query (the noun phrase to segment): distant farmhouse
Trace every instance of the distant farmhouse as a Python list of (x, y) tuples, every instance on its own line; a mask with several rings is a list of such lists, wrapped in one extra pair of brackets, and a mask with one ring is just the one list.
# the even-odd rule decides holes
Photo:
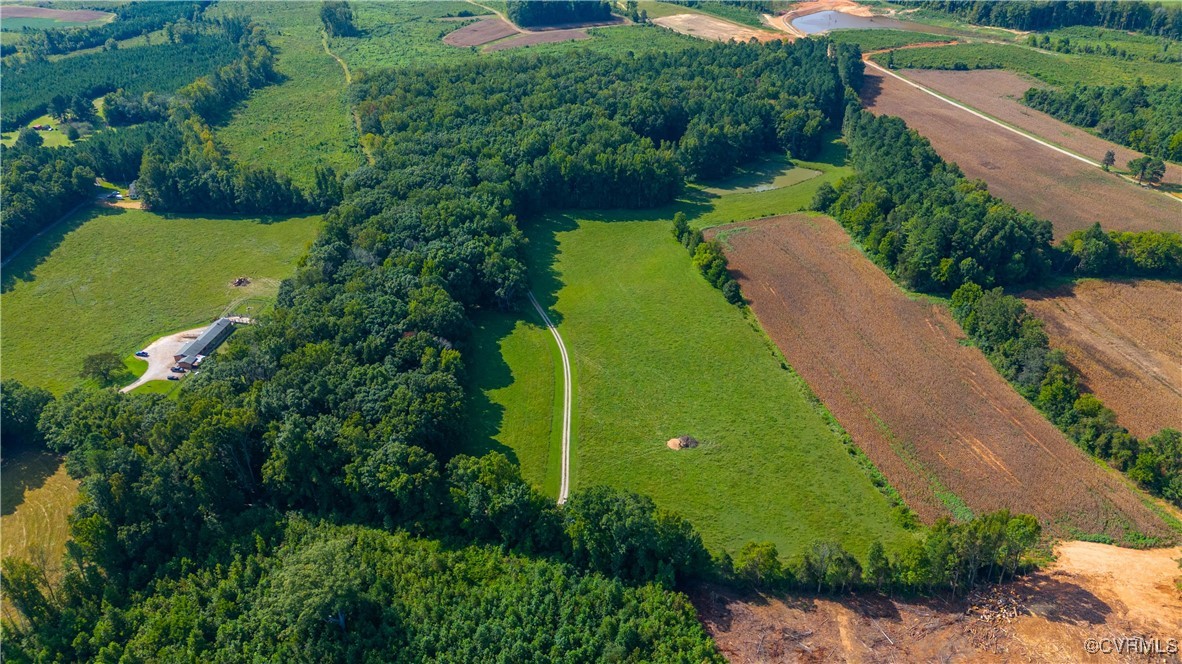
[(217, 349), (233, 331), (233, 322), (227, 318), (221, 318), (216, 321), (198, 337), (179, 349), (174, 356), (177, 365), (186, 369), (192, 369), (200, 365), (203, 359)]

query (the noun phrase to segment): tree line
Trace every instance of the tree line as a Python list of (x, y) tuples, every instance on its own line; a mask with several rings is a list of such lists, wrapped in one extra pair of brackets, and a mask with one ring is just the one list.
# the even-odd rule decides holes
[(1062, 53), (1087, 54), (1095, 54), (1128, 61), (1145, 60), (1156, 62), (1178, 62), (1182, 56), (1170, 54), (1169, 49), (1172, 42), (1163, 40), (1163, 46), (1161, 52), (1148, 55), (1129, 50), (1121, 46), (1114, 46), (1110, 43), (1106, 42), (1094, 45), (1085, 40), (1077, 39), (1076, 43), (1072, 43), (1070, 37), (1053, 38), (1046, 34), (1030, 34), (1026, 40), (1026, 45)]
[(1182, 7), (1158, 2), (1123, 2), (1116, 0), (1091, 1), (1087, 0), (1051, 0), (995, 2), (988, 0), (921, 0), (917, 2), (892, 0), (898, 4), (927, 8), (953, 15), (972, 23), (1021, 30), (1048, 30), (1077, 25), (1104, 27), (1112, 29), (1134, 31), (1176, 39), (1182, 39)]
[(910, 287), (921, 292), (950, 292), (967, 282), (1006, 287), (1035, 282), (1051, 271), (1051, 223), (1018, 210), (989, 194), (983, 182), (966, 180), (957, 167), (940, 158), (928, 141), (895, 117), (874, 115), (850, 105), (843, 128), (851, 162), (857, 173), (839, 182), (837, 188), (823, 183), (812, 200), (812, 209), (829, 213), (863, 246), (869, 256)]
[(1031, 88), (1023, 94), (1023, 103), (1071, 124), (1094, 130), (1100, 137), (1161, 159), (1182, 163), (1182, 84), (1166, 84), (1153, 86), (1139, 85), (1129, 86), (1077, 85), (1067, 89)]
[(1056, 246), (1055, 266), (1059, 274), (1092, 277), (1139, 277), (1169, 279), (1182, 278), (1182, 235), (1177, 233), (1146, 231), (1141, 232), (1111, 231), (1105, 233), (1097, 222), (1090, 228), (1072, 232)]
[[(326, 214), (322, 233), (292, 276), (281, 284), (274, 310), (234, 336), (173, 399), (80, 387), (43, 406), (37, 430), (81, 485), (64, 580), (58, 585), (27, 563), (7, 561), (3, 581), (29, 626), (7, 625), (8, 647), (37, 659), (133, 658), (163, 651), (182, 659), (236, 658), (246, 651), (259, 658), (367, 659), (404, 647), (408, 659), (483, 659), (483, 653), (511, 653), (514, 660), (546, 660), (554, 653), (631, 661), (717, 657), (676, 587), (704, 575), (727, 574), (723, 557), (713, 561), (690, 523), (639, 495), (598, 486), (575, 492), (561, 508), (523, 481), (516, 466), (499, 454), (456, 456), (454, 444), (464, 423), (464, 364), (474, 310), (518, 307), (527, 286), (520, 224), (548, 209), (579, 205), (652, 207), (668, 202), (684, 184), (679, 142), (695, 117), (734, 104), (776, 124), (802, 108), (818, 110), (832, 123), (845, 97), (841, 59), (824, 41), (803, 40), (795, 44), (719, 45), (689, 53), (569, 59), (536, 57), (368, 74), (356, 90), (362, 127), (373, 136), (375, 163), (352, 172), (342, 183), (343, 200)], [(954, 567), (978, 572), (996, 558), (992, 554)], [(786, 123), (772, 150), (795, 140)], [(827, 576), (831, 558), (811, 564)]]
[[(1067, 363), (1062, 351), (1051, 349), (1042, 321), (1029, 314), (1021, 299), (1006, 294), (999, 288), (986, 290), (974, 283), (965, 283), (952, 294), (951, 312), (968, 335), (1004, 377), (1079, 447), (1122, 471), (1148, 492), (1182, 507), (1182, 433), (1166, 428), (1144, 440), (1139, 440), (1116, 422), (1115, 413), (1106, 407), (1092, 394), (1081, 390), (1079, 374)], [(1099, 233), (1098, 224), (1093, 233)]]
[(162, 2), (125, 3), (112, 6), (105, 5), (100, 9), (116, 14), (114, 19), (100, 25), (61, 29), (55, 28), (38, 30), (26, 29), (22, 49), (34, 58), (42, 58), (47, 55), (67, 53), (83, 49), (101, 46), (111, 40), (119, 41), (155, 31), (177, 23), (200, 21), (208, 2), (177, 2)]
[(526, 27), (605, 21), (611, 19), (611, 3), (601, 0), (508, 0), (505, 5), (507, 18), (515, 24)]

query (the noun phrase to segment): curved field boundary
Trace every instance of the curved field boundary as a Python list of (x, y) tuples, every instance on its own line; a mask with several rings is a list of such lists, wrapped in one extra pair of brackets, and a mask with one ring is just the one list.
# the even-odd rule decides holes
[(563, 376), (563, 396), (561, 466), (560, 482), (557, 502), (560, 506), (566, 502), (569, 492), (569, 469), (573, 389), (569, 357), (563, 340), (556, 327), (533, 294), (529, 291), (528, 296), (531, 303), (544, 322), (555, 340), (561, 356)]

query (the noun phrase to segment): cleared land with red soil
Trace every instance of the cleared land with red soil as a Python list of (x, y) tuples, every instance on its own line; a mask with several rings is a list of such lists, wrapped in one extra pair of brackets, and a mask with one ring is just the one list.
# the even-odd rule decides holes
[(873, 113), (897, 116), (929, 140), (943, 158), (958, 164), (967, 177), (987, 181), (991, 192), (1020, 210), (1030, 212), (1053, 223), (1055, 237), (1061, 237), (1074, 230), (1085, 228), (1098, 221), (1111, 230), (1143, 230), (1178, 231), (1182, 223), (1182, 204), (1160, 193), (1141, 188), (1121, 178), (1039, 144), (938, 99), (899, 80), (867, 67), (862, 94), (863, 105)]
[(497, 17), (491, 17), (465, 26), (446, 35), (443, 39), (444, 43), (459, 47), (469, 47), (482, 45), (517, 34), (520, 32), (510, 24)]
[(682, 34), (705, 39), (724, 42), (732, 40), (744, 42), (754, 38), (762, 42), (789, 38), (782, 34), (741, 25), (703, 14), (676, 14), (652, 19), (653, 23)]
[[(1047, 84), (1003, 69), (964, 71), (940, 70), (906, 70), (899, 73), (907, 78), (976, 109), (988, 115), (1097, 162), (1101, 161), (1107, 149), (1115, 153), (1116, 168), (1123, 169), (1128, 161), (1143, 156), (1140, 152), (1105, 140), (1082, 129), (1063, 122), (1047, 114), (1024, 105), (1021, 100), (1026, 90), (1032, 87), (1043, 88)], [(1166, 183), (1182, 184), (1182, 166), (1167, 162)]]
[(1110, 282), (1090, 280), (1043, 292), (1027, 292), (1022, 295), (1032, 313), (1044, 321), (1053, 347), (1063, 349), (1070, 363), (1080, 372), (1088, 389), (1117, 414), (1117, 421), (1139, 437), (1149, 436), (1164, 427), (1182, 429), (1182, 284), (1153, 281)]
[(546, 43), (554, 43), (567, 41), (588, 39), (589, 35), (581, 29), (569, 29), (565, 30), (549, 30), (541, 32), (534, 32), (526, 33), (489, 45), (485, 50), (490, 52)]
[(951, 513), (980, 513), (1003, 508), (1034, 514), (1052, 534), (1103, 533), (1119, 540), (1130, 530), (1172, 540), (1175, 534), (1116, 473), (1093, 462), (1005, 382), (977, 349), (958, 343), (965, 336), (943, 306), (910, 298), (858, 250), (837, 223), (825, 216), (791, 215), (713, 229), (711, 236), (724, 232), (731, 268), (764, 329), (831, 412), (917, 513), (927, 521)]
[(113, 16), (110, 12), (82, 9), (67, 10), (18, 5), (2, 5), (0, 9), (0, 18), (41, 18), (67, 22), (88, 22), (106, 18)]
[(704, 625), (730, 663), (795, 662), (1083, 662), (1091, 663), (1177, 661), (1177, 655), (1153, 658), (1135, 654), (1089, 653), (1085, 650), (1088, 638), (1158, 638), (1164, 649), (1167, 640), (1182, 635), (1182, 596), (1171, 584), (1181, 573), (1175, 560), (1182, 555), (1182, 549), (1133, 550), (1086, 542), (1065, 542), (1056, 548), (1057, 560), (1046, 569), (1009, 584), (976, 593), (966, 599), (938, 598), (903, 601), (879, 596), (863, 596), (836, 600), (801, 597), (772, 598), (737, 595), (726, 589), (706, 587), (690, 594)]

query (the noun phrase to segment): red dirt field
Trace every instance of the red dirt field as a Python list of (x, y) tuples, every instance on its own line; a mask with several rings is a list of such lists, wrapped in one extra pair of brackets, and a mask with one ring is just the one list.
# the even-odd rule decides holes
[(762, 42), (784, 39), (789, 39), (786, 35), (741, 25), (703, 14), (677, 14), (653, 19), (653, 23), (680, 33), (699, 38), (723, 42), (733, 40), (744, 42), (754, 38)]
[[(1044, 83), (999, 69), (967, 71), (937, 70), (906, 70), (899, 73), (907, 78), (976, 109), (988, 115), (1097, 162), (1101, 161), (1106, 151), (1111, 150), (1116, 154), (1116, 168), (1123, 170), (1128, 161), (1144, 155), (1139, 152), (1102, 139), (1082, 129), (1060, 121), (1049, 115), (1022, 104), (1021, 99), (1026, 90), (1032, 87), (1047, 87)], [(1166, 183), (1182, 185), (1182, 166), (1167, 162)]]
[(478, 46), (514, 35), (520, 32), (510, 24), (498, 17), (493, 17), (481, 20), (461, 28), (445, 35), (443, 39), (444, 43), (458, 47), (467, 47)]
[(1051, 534), (1104, 533), (1119, 541), (1131, 530), (1172, 541), (1176, 535), (1116, 473), (1093, 462), (1004, 381), (978, 349), (960, 344), (964, 335), (943, 306), (910, 298), (858, 250), (837, 223), (826, 217), (799, 214), (736, 224), (712, 230), (709, 237), (725, 230), (731, 269), (764, 329), (801, 376), (908, 503), (927, 522), (965, 505), (976, 514), (1004, 508), (1036, 515)]
[(89, 22), (107, 18), (113, 16), (110, 12), (82, 9), (76, 9), (68, 10), (18, 5), (1, 5), (0, 10), (0, 18), (41, 18), (67, 22)]
[(867, 66), (862, 94), (863, 105), (874, 113), (900, 116), (908, 126), (928, 138), (941, 157), (958, 164), (967, 177), (986, 181), (992, 193), (1019, 209), (1053, 222), (1055, 236), (1060, 237), (1099, 221), (1109, 230), (1139, 230), (1178, 231), (1182, 225), (1182, 203), (1163, 194), (1145, 189), (997, 126)]
[(1028, 292), (1021, 295), (1032, 313), (1044, 321), (1053, 347), (1064, 350), (1070, 363), (1083, 377), (1085, 386), (1117, 414), (1117, 421), (1139, 437), (1146, 437), (1165, 427), (1182, 429), (1182, 284), (1156, 281), (1117, 282), (1089, 280), (1044, 292)]
[(568, 30), (549, 30), (541, 32), (532, 32), (523, 34), (492, 44), (483, 50), (490, 52), (523, 47), (531, 45), (547, 43), (554, 43), (575, 40), (583, 40), (591, 37), (581, 29), (570, 29)]
[(797, 662), (1021, 662), (1058, 663), (1178, 662), (1177, 654), (1152, 657), (1133, 653), (1087, 652), (1087, 639), (1156, 638), (1162, 649), (1182, 635), (1182, 594), (1172, 587), (1172, 580), (1182, 574), (1176, 561), (1182, 554), (1182, 548), (1139, 551), (1086, 542), (1066, 542), (1056, 547), (1057, 560), (1049, 567), (1011, 584), (980, 591), (965, 599), (942, 598), (899, 600), (878, 596), (862, 596), (837, 600), (802, 597), (772, 598), (757, 595), (741, 597), (726, 589), (709, 587), (690, 593), (701, 619), (724, 656), (732, 663)]

